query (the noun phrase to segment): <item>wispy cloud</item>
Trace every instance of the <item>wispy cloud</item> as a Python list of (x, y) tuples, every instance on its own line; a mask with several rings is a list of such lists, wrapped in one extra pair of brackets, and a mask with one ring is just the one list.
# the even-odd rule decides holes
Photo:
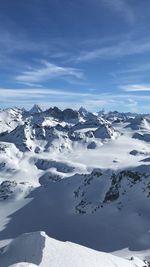
[(127, 2), (128, 1), (122, 0), (101, 0), (102, 2), (110, 8), (112, 9), (125, 19), (127, 23), (131, 24), (131, 25), (133, 24), (135, 20), (135, 16), (133, 11)]
[(83, 79), (84, 76), (82, 71), (78, 69), (69, 67), (64, 67), (53, 64), (46, 61), (42, 61), (42, 66), (41, 66), (38, 68), (32, 68), (28, 70), (24, 71), (19, 75), (16, 77), (15, 78), (16, 81), (23, 83), (31, 84), (34, 83), (38, 83), (49, 80), (54, 78), (63, 77), (71, 77), (81, 80), (79, 79)]
[(150, 71), (150, 64), (149, 62), (147, 63), (144, 62), (142, 65), (141, 61), (138, 65), (136, 63), (136, 66), (133, 66), (129, 68), (118, 71), (117, 70), (117, 74), (127, 74), (134, 73), (145, 72)]
[[(65, 97), (81, 97), (85, 98), (87, 97), (89, 101), (92, 100), (97, 100), (102, 101), (102, 99), (113, 99), (111, 100), (118, 99), (130, 99), (132, 98), (139, 99), (143, 98), (144, 99), (150, 98), (150, 96), (145, 96), (121, 93), (117, 93), (115, 94), (110, 92), (108, 93), (94, 93), (90, 90), (87, 92), (81, 92), (74, 89), (74, 91), (70, 91), (58, 88), (32, 88), (16, 89), (0, 88), (0, 92), (1, 98), (6, 97), (16, 98), (17, 97), (26, 97), (31, 98), (32, 96), (36, 98), (52, 96), (56, 96), (56, 97), (60, 96), (60, 98), (64, 96)], [(138, 89), (144, 88), (148, 90), (149, 91), (150, 90), (150, 86), (148, 87), (140, 85), (129, 85), (125, 86), (120, 86), (120, 88), (124, 91), (128, 91), (130, 92), (129, 88), (134, 89), (131, 91), (137, 91), (133, 88), (140, 88)], [(140, 90), (143, 91), (145, 90)]]
[(90, 93), (73, 92), (71, 91), (66, 91), (59, 89), (55, 89), (51, 88), (47, 89), (41, 88), (42, 89), (36, 88), (31, 89), (27, 88), (21, 89), (12, 89), (0, 88), (0, 93), (1, 97), (10, 97), (14, 98), (19, 97), (32, 97), (32, 96), (36, 98), (40, 98), (41, 96), (45, 97), (50, 96), (58, 96), (63, 97), (61, 96), (70, 97), (90, 97), (94, 95)]
[(121, 89), (128, 92), (139, 92), (146, 91), (150, 91), (150, 85), (145, 85), (137, 84), (133, 84), (131, 85), (126, 85), (120, 86)]
[(42, 89), (36, 88), (31, 88), (17, 89), (12, 89), (0, 88), (0, 93), (1, 97), (0, 101), (1, 105), (12, 105), (23, 106), (28, 108), (29, 107), (35, 103), (48, 107), (50, 102), (52, 104), (50, 105), (55, 105), (61, 107), (81, 107), (79, 106), (85, 104), (85, 101), (89, 99), (94, 99), (98, 97), (89, 92), (82, 93), (77, 91), (78, 90), (71, 91), (67, 91), (57, 88), (54, 89), (52, 88), (47, 89), (43, 88)]
[(143, 112), (142, 110), (146, 103), (147, 107), (150, 99), (150, 96), (133, 94), (131, 92), (127, 93), (122, 93), (117, 94), (111, 93), (92, 93), (89, 91), (84, 93), (79, 92), (75, 90), (74, 91), (66, 91), (62, 89), (56, 88), (58, 89), (52, 88), (47, 89), (43, 88), (42, 89), (36, 88), (12, 89), (0, 88), (0, 93), (1, 97), (0, 102), (1, 106), (8, 107), (13, 105), (29, 108), (35, 103), (42, 105), (47, 107), (56, 105), (62, 108), (70, 107), (75, 108), (79, 108), (80, 106), (84, 106), (88, 109), (92, 111), (97, 111), (103, 108), (107, 110), (114, 110), (129, 111), (134, 112), (136, 111)]
[(138, 110), (138, 103), (135, 99), (129, 98), (127, 105), (128, 105), (129, 109), (133, 112), (137, 112)]
[(107, 45), (91, 51), (82, 51), (76, 60), (77, 62), (86, 61), (90, 61), (101, 58), (104, 59), (113, 59), (119, 57), (127, 56), (145, 53), (150, 51), (150, 40), (148, 39), (146, 40), (125, 40), (122, 42), (117, 43), (112, 45), (107, 46)]

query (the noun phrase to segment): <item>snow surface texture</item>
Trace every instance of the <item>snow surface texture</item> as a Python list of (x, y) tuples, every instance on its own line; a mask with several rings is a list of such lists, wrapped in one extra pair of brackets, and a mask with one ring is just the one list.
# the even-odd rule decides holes
[[(18, 263), (19, 264), (10, 266), (18, 266), (22, 267), (29, 266), (54, 267), (84, 267), (82, 266), (91, 267), (144, 267), (144, 262), (136, 258), (126, 259), (122, 259), (118, 257), (109, 254), (96, 251), (87, 248), (68, 242), (63, 242), (50, 238), (43, 232), (35, 232), (28, 234), (24, 234), (17, 238), (8, 245), (0, 255), (0, 266), (7, 267), (14, 263)], [(29, 264), (31, 263), (36, 265)]]
[[(14, 108), (0, 111), (0, 246), (2, 250), (2, 258), (5, 263), (7, 258), (4, 247), (13, 239), (21, 235), (21, 239), (26, 237), (21, 234), (44, 230), (50, 237), (64, 241), (68, 240), (100, 251), (110, 252), (119, 251), (119, 256), (122, 256), (121, 251), (127, 250), (130, 256), (138, 255), (139, 258), (149, 260), (150, 238), (150, 208), (149, 204), (150, 192), (150, 115), (112, 112), (105, 114), (101, 112), (94, 114), (90, 113), (83, 108), (78, 111), (67, 109), (62, 111), (56, 107), (43, 111), (36, 105), (29, 111)], [(135, 266), (130, 262), (125, 261), (124, 265), (105, 265), (108, 266)], [(27, 266), (22, 257), (18, 266)], [(58, 242), (50, 239), (50, 248)], [(17, 260), (18, 255), (15, 248), (13, 252)], [(41, 240), (44, 234), (39, 234)], [(18, 263), (14, 261), (8, 265)], [(29, 235), (32, 240), (33, 235)], [(80, 264), (74, 266), (84, 266)]]

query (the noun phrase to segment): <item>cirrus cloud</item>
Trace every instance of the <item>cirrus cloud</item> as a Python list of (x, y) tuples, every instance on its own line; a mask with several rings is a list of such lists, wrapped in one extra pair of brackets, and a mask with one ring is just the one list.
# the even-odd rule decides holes
[(129, 85), (124, 85), (119, 87), (125, 91), (130, 92), (137, 92), (150, 91), (150, 85), (146, 85), (136, 84), (133, 84)]
[(41, 61), (42, 64), (43, 65), (37, 68), (31, 68), (28, 70), (24, 71), (19, 75), (15, 77), (15, 80), (18, 82), (26, 84), (38, 83), (46, 81), (52, 79), (60, 77), (61, 78), (68, 77), (72, 77), (78, 80), (83, 79), (84, 77), (84, 75), (82, 71), (78, 69), (69, 67), (65, 67), (59, 66), (55, 64), (50, 63), (46, 61)]

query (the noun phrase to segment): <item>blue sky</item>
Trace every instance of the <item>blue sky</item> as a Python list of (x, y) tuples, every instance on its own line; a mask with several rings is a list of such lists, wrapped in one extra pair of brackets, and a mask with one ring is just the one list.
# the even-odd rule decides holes
[(44, 107), (54, 106), (56, 105), (61, 108), (70, 107), (77, 108), (83, 106), (93, 111), (102, 109), (138, 112), (149, 112), (150, 92), (150, 0), (31, 0), (22, 1), (20, 0), (6, 0), (0, 2), (0, 107), (16, 106), (29, 108), (35, 103), (39, 104)]

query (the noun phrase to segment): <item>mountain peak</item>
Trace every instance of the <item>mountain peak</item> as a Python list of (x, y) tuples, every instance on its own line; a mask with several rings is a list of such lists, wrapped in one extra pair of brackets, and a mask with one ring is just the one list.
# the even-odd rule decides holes
[(85, 114), (89, 113), (88, 112), (85, 108), (81, 106), (79, 109), (79, 113)]
[(32, 114), (41, 113), (42, 111), (42, 109), (36, 104), (35, 103), (31, 109), (30, 109), (29, 113)]

